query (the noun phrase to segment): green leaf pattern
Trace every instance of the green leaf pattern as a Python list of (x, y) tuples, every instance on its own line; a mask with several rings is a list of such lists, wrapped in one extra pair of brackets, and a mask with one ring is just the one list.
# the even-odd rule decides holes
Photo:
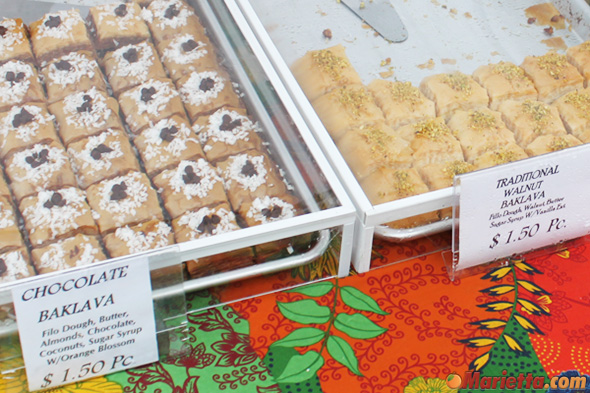
[[(316, 376), (317, 371), (323, 367), (325, 352), (336, 361), (344, 366), (357, 376), (363, 376), (359, 367), (359, 362), (352, 347), (343, 337), (338, 337), (337, 333), (343, 334), (354, 339), (373, 339), (387, 331), (361, 312), (383, 315), (388, 315), (374, 299), (356, 288), (349, 286), (340, 287), (336, 277), (335, 282), (326, 281), (296, 288), (289, 292), (317, 298), (333, 293), (332, 300), (320, 299), (316, 300), (310, 299), (298, 300), (290, 302), (277, 302), (278, 309), (286, 319), (305, 325), (326, 325), (321, 329), (317, 327), (303, 327), (295, 330), (273, 344), (273, 348), (304, 348), (321, 343), (319, 350), (308, 350), (302, 354), (294, 350), (290, 354), (285, 367), (276, 379), (280, 383), (298, 383)], [(338, 298), (347, 306), (356, 311), (361, 311), (356, 313), (336, 312)], [(331, 305), (321, 305), (322, 300)]]

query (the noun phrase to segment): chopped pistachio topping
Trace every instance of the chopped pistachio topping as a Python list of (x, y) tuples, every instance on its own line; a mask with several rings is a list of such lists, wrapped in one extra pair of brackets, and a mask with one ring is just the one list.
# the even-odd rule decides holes
[(480, 111), (473, 111), (469, 113), (470, 121), (470, 126), (471, 128), (479, 131), (491, 128), (496, 126), (496, 117), (491, 114)]
[(523, 112), (527, 114), (531, 120), (532, 120), (536, 123), (534, 131), (538, 133), (542, 131), (544, 127), (548, 124), (552, 117), (549, 106), (541, 102), (527, 100), (522, 103)]
[(525, 78), (525, 74), (523, 69), (511, 63), (501, 62), (493, 66), (493, 72), (497, 74), (501, 74), (505, 79), (509, 81), (516, 80), (521, 80)]
[(517, 160), (517, 156), (515, 152), (510, 150), (502, 149), (497, 151), (493, 152), (493, 160), (496, 165), (512, 162)]
[(390, 89), (390, 94), (393, 100), (399, 102), (407, 102), (413, 105), (419, 104), (424, 101), (423, 97), (420, 93), (419, 89), (412, 85), (411, 82), (395, 82)]
[(464, 161), (454, 161), (446, 164), (442, 171), (445, 176), (450, 179), (454, 179), (454, 176), (469, 172), (473, 170), (473, 165), (468, 163)]
[(369, 126), (361, 131), (362, 135), (363, 135), (367, 142), (371, 147), (372, 151), (376, 153), (382, 153), (386, 149), (386, 145), (390, 142), (393, 137), (385, 132), (380, 128), (376, 126)]
[(570, 104), (574, 107), (579, 115), (584, 118), (590, 119), (590, 94), (583, 92), (575, 91), (570, 93), (566, 96), (565, 103)]
[(432, 140), (437, 140), (442, 136), (446, 135), (450, 133), (450, 131), (444, 122), (442, 122), (437, 119), (430, 119), (419, 122), (414, 125), (415, 134)]
[(312, 58), (322, 71), (327, 73), (334, 81), (342, 81), (344, 76), (342, 71), (349, 67), (350, 65), (349, 61), (345, 58), (336, 55), (327, 49), (317, 51), (312, 54)]
[(566, 55), (560, 55), (554, 52), (551, 52), (539, 57), (537, 60), (539, 67), (547, 72), (555, 79), (559, 79), (567, 64)]
[(571, 146), (569, 142), (563, 137), (554, 137), (550, 143), (548, 145), (548, 149), (553, 152), (556, 151), (562, 150)]
[(461, 92), (466, 95), (470, 95), (472, 93), (472, 89), (469, 77), (465, 74), (458, 72), (454, 72), (456, 73), (442, 75), (442, 82), (450, 86), (453, 90)]
[(344, 86), (339, 91), (338, 102), (347, 109), (349, 114), (355, 119), (358, 119), (362, 113), (366, 111), (366, 104), (369, 102), (370, 98), (369, 94), (362, 88), (358, 89), (351, 89)]
[(415, 187), (413, 183), (409, 180), (409, 176), (408, 172), (399, 170), (394, 173), (394, 183), (393, 185), (397, 193), (401, 196), (408, 196), (412, 195), (415, 191)]

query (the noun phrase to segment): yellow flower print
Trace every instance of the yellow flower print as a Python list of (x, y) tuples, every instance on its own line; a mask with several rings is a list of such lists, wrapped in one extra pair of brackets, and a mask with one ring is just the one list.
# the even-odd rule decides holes
[(436, 378), (432, 378), (426, 379), (422, 377), (416, 377), (410, 381), (408, 385), (404, 389), (404, 393), (450, 393), (454, 391), (448, 387), (446, 381), (442, 379)]

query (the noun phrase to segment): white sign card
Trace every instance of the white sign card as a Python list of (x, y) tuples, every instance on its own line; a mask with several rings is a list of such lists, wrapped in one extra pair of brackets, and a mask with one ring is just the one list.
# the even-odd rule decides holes
[(459, 195), (459, 245), (453, 244), (453, 252), (458, 252), (458, 261), (455, 261), (455, 270), (460, 270), (547, 246), (563, 241), (586, 235), (590, 224), (590, 144), (582, 146), (459, 176), (456, 180), (456, 191)]
[(12, 291), (23, 356), (30, 390), (46, 389), (158, 361), (158, 352), (148, 260), (143, 258), (91, 266), (83, 270), (62, 274), (16, 287)]

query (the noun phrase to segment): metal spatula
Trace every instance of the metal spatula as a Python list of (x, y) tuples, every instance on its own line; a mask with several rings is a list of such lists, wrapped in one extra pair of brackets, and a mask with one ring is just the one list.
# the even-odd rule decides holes
[(339, 0), (347, 7), (385, 39), (392, 42), (404, 42), (408, 37), (408, 33), (398, 14), (389, 0)]

